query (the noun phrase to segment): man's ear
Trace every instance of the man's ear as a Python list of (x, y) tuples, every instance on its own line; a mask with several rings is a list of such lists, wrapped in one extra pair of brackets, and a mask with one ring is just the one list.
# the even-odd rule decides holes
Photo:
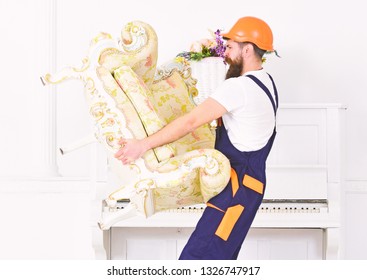
[(244, 57), (248, 55), (252, 52), (254, 51), (253, 48), (252, 44), (246, 43), (244, 43), (242, 47), (242, 56)]
[(251, 43), (247, 43), (244, 47), (244, 49), (245, 49), (247, 54), (250, 52), (254, 52), (254, 47)]
[(249, 51), (248, 44), (246, 44), (242, 46), (241, 55), (242, 53), (242, 58), (244, 58), (248, 56), (249, 55)]

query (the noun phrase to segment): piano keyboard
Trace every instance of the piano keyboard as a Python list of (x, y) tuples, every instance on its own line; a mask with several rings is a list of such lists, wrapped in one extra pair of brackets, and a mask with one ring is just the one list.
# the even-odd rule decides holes
[[(258, 210), (258, 213), (308, 213), (306, 214), (315, 213), (323, 213), (327, 212), (328, 204), (326, 199), (264, 199)], [(203, 204), (196, 204), (198, 205), (187, 206), (171, 209), (164, 210), (159, 212), (166, 213), (202, 213), (207, 205)], [(128, 201), (118, 202), (118, 209), (123, 209)]]
[(309, 213), (307, 214), (314, 213), (322, 213), (327, 212), (328, 206), (326, 199), (311, 200), (305, 199), (296, 199), (292, 200), (288, 199), (271, 199), (267, 200), (263, 200), (263, 203), (259, 206), (258, 212), (263, 213)]
[[(325, 199), (310, 200), (306, 199), (264, 199), (258, 210), (259, 213), (319, 213), (323, 213), (327, 211), (327, 200)], [(201, 204), (197, 205), (181, 207), (176, 209), (168, 209), (161, 212), (168, 213), (202, 213), (206, 207), (205, 204)]]

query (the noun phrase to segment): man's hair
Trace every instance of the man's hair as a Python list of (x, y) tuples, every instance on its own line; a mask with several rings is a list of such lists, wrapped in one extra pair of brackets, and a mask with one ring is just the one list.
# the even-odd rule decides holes
[(266, 53), (266, 50), (260, 49), (256, 44), (249, 42), (238, 42), (238, 43), (242, 49), (245, 45), (250, 44), (252, 45), (256, 56), (260, 59), (262, 59), (263, 55)]

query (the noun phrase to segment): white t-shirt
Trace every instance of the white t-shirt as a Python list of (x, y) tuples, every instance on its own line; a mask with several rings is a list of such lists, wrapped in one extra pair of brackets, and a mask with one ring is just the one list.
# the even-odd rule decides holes
[(209, 96), (220, 103), (228, 112), (221, 117), (225, 126), (230, 140), (235, 147), (241, 151), (255, 151), (264, 147), (273, 133), (275, 121), (274, 111), (270, 100), (261, 87), (256, 84), (253, 80), (245, 76), (245, 75), (250, 74), (258, 78), (269, 90), (275, 103), (275, 97), (272, 83), (267, 73), (263, 70), (245, 72), (244, 76), (232, 78), (226, 80)]

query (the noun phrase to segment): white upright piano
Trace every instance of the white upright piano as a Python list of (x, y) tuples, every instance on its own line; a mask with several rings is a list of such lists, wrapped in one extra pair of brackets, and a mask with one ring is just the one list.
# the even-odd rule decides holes
[[(340, 235), (342, 200), (341, 191), (343, 184), (342, 164), (343, 146), (343, 116), (346, 108), (339, 104), (281, 104), (278, 112), (277, 123), (277, 137), (267, 163), (267, 187), (264, 199), (239, 255), (239, 259), (338, 259), (340, 255)], [(105, 256), (109, 259), (177, 259), (185, 243), (200, 217), (205, 205), (196, 205), (189, 207), (159, 212), (148, 218), (140, 217), (133, 217), (117, 223), (109, 230), (95, 234), (93, 241), (97, 256)]]

